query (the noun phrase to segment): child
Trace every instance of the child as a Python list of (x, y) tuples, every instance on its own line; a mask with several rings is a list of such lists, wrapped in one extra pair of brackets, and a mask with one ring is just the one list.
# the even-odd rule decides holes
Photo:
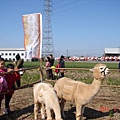
[[(0, 111), (1, 109), (1, 103), (4, 98), (4, 94), (2, 94), (6, 89), (7, 91), (7, 83), (5, 77), (5, 75), (1, 76), (0, 77), (0, 95), (1, 93), (0, 98)], [(0, 73), (6, 72), (6, 69), (4, 68), (5, 62), (6, 61), (2, 58), (0, 58)]]
[(4, 94), (1, 94), (6, 91), (8, 86), (7, 87), (7, 83), (4, 77), (2, 76), (0, 76), (0, 95), (1, 93), (0, 98), (0, 112), (1, 110), (1, 105), (2, 101), (4, 98)]
[(49, 75), (50, 71), (49, 73), (50, 69), (48, 69), (50, 66), (50, 58), (48, 56), (46, 59), (46, 66), (45, 64), (46, 71), (46, 75), (48, 80), (50, 77), (50, 73)]
[[(5, 62), (4, 58), (0, 58), (0, 73), (7, 72), (7, 70), (3, 67), (5, 66)], [(4, 75), (3, 75), (4, 77), (6, 76)]]
[[(50, 59), (50, 66), (51, 68), (54, 64), (54, 59), (52, 54), (49, 55)], [(54, 79), (53, 73), (52, 69), (49, 69), (49, 73), (51, 78), (52, 78), (53, 81)]]
[[(10, 91), (11, 90), (15, 89), (16, 76), (15, 73), (11, 73), (6, 75), (6, 79), (8, 87), (8, 89), (10, 92), (7, 92), (5, 95), (5, 109), (3, 113), (5, 114), (9, 114), (10, 112), (10, 105), (9, 104), (13, 94), (14, 94), (14, 91)], [(7, 72), (13, 71), (14, 69), (14, 65), (12, 64), (8, 64), (7, 67)]]

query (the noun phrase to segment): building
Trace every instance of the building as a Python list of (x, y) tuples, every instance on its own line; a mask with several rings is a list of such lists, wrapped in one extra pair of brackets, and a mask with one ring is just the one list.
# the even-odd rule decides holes
[(10, 61), (15, 61), (15, 59), (16, 61), (15, 56), (18, 54), (18, 52), (22, 59), (24, 59), (26, 62), (25, 57), (25, 49), (23, 48), (0, 48), (0, 52), (1, 58), (2, 56), (5, 60)]
[(105, 56), (120, 56), (120, 48), (105, 48)]

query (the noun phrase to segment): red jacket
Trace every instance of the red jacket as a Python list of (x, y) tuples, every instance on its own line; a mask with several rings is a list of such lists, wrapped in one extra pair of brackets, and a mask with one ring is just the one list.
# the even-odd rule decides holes
[[(20, 80), (20, 76), (19, 72), (15, 72), (16, 78), (16, 80)], [(15, 70), (19, 70), (16, 66)]]
[[(12, 74), (8, 74), (6, 75), (6, 79), (8, 87), (8, 90), (11, 90), (15, 88), (16, 76), (13, 72)], [(15, 92), (13, 90), (12, 92), (8, 92), (7, 95), (11, 95)]]

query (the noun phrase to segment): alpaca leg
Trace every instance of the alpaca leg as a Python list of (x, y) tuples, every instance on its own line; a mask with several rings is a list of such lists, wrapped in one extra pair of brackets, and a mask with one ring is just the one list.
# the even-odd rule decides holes
[(83, 117), (84, 109), (85, 109), (85, 105), (83, 105), (82, 107), (81, 114), (82, 112), (81, 117)]
[(51, 113), (50, 107), (49, 109), (46, 105), (46, 108), (47, 120), (52, 120)]
[(78, 104), (76, 104), (76, 120), (82, 120), (82, 105)]
[(44, 120), (45, 118), (45, 106), (42, 102), (41, 104), (41, 118)]
[(51, 117), (54, 118), (55, 114), (54, 115), (54, 110), (51, 110)]
[(34, 103), (34, 119), (37, 120), (38, 114), (39, 109), (40, 105), (39, 103)]
[(62, 99), (60, 104), (61, 110), (61, 111), (63, 118), (66, 118), (64, 111), (64, 106), (66, 102), (66, 100), (64, 99)]
[[(56, 105), (53, 109), (53, 113), (54, 113), (55, 120), (61, 120), (61, 115), (60, 106)], [(52, 116), (52, 118), (53, 118), (53, 117)]]

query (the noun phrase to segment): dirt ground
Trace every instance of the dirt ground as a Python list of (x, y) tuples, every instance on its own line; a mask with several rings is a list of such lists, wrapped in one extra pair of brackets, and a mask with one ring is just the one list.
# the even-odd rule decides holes
[[(120, 118), (120, 88), (115, 88), (101, 87), (100, 91), (99, 92), (95, 97), (92, 102), (87, 105), (86, 105), (84, 113), (84, 120), (119, 120)], [(15, 92), (12, 99), (10, 104), (11, 108), (11, 113), (9, 116), (7, 115), (0, 114), (0, 120), (33, 120), (34, 115), (33, 112), (34, 105), (33, 104), (33, 99), (32, 86), (31, 88), (27, 88), (20, 90), (15, 91)], [(65, 106), (65, 109), (66, 119), (63, 120), (75, 120), (75, 104), (68, 101)], [(2, 106), (2, 111), (4, 108), (4, 101), (3, 99)], [(39, 114), (40, 116), (40, 113)]]
[[(103, 87), (101, 86), (100, 90), (96, 96), (94, 98), (85, 108), (83, 120), (120, 120), (120, 88)], [(2, 110), (0, 114), (0, 120), (33, 120), (34, 118), (33, 110), (34, 106), (33, 101), (33, 93), (32, 91), (33, 89), (34, 88), (30, 87), (28, 88), (18, 90), (17, 89), (13, 95), (12, 99), (10, 103), (11, 108), (10, 106), (11, 111), (10, 115), (3, 115), (2, 112), (4, 109), (4, 99), (2, 102)], [(75, 104), (71, 102), (67, 101), (66, 106), (65, 104), (65, 109), (66, 119), (62, 119), (65, 120), (75, 120), (75, 113), (76, 109), (75, 108)], [(114, 74), (110, 74), (115, 77), (112, 79), (116, 79), (116, 75), (118, 79), (119, 77), (120, 79), (120, 74), (115, 72)], [(76, 78), (81, 77), (84, 76), (79, 74), (79, 77), (76, 73), (76, 75), (73, 74)], [(40, 120), (40, 112), (39, 115), (39, 119), (37, 120)], [(67, 73), (70, 75), (71, 75), (71, 73)], [(90, 73), (90, 75), (88, 74), (90, 77), (91, 75)]]

